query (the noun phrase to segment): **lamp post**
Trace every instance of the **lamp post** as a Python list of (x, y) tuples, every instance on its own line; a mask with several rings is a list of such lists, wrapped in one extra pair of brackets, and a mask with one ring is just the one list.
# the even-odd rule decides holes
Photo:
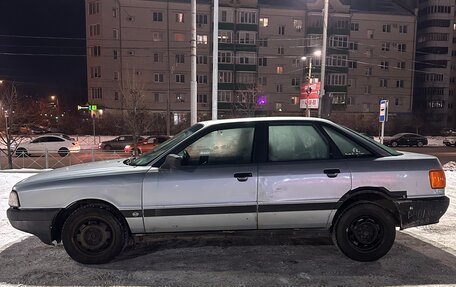
[[(315, 57), (320, 57), (321, 55), (321, 51), (319, 50), (316, 51), (315, 50), (311, 56), (305, 56), (301, 57), (301, 61), (303, 61), (303, 62), (307, 60), (309, 61), (308, 70), (308, 79), (307, 83), (310, 84), (312, 83), (311, 72), (312, 74), (312, 58)], [(309, 94), (311, 93), (306, 92), (306, 117), (310, 117), (309, 100)], [(302, 84), (304, 81), (305, 69), (303, 67), (302, 78)]]

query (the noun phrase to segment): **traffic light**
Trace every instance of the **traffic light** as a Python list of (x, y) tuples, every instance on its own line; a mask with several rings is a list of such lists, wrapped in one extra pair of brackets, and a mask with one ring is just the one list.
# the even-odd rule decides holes
[(95, 111), (97, 110), (97, 105), (88, 105), (88, 110)]

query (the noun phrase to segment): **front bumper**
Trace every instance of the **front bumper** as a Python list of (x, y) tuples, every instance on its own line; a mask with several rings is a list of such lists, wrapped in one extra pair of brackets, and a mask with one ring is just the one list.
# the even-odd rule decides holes
[(445, 196), (440, 197), (412, 199), (401, 200), (396, 202), (398, 208), (400, 220), (400, 228), (403, 229), (418, 226), (431, 224), (438, 223), (440, 219), (444, 214), (447, 210), (449, 205), (449, 198)]
[(43, 243), (48, 244), (52, 244), (52, 229), (54, 220), (57, 215), (61, 209), (27, 209), (9, 208), (7, 211), (7, 216), (12, 226), (17, 229), (37, 236)]

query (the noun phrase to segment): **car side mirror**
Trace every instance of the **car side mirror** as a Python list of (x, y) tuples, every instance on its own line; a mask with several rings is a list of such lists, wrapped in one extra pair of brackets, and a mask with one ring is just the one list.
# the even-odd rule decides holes
[(175, 154), (168, 154), (166, 157), (165, 161), (162, 165), (161, 168), (164, 169), (176, 169), (182, 166), (182, 157), (179, 156)]

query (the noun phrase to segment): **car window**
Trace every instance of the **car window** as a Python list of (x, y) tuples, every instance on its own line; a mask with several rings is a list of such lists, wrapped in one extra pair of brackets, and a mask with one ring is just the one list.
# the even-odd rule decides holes
[(268, 157), (269, 161), (290, 161), (316, 159), (326, 159), (330, 158), (330, 149), (328, 144), (312, 125), (282, 125), (278, 126), (269, 126), (269, 150)]
[(121, 141), (125, 141), (125, 137), (121, 136), (123, 137), (118, 137), (118, 139), (116, 140)]
[(29, 143), (40, 143), (41, 142), (43, 138), (37, 138), (33, 140)]
[(216, 130), (204, 136), (182, 150), (179, 154), (183, 159), (182, 164), (188, 166), (226, 164), (238, 164), (251, 163), (254, 132), (253, 126), (248, 128), (239, 128)]
[(61, 142), (65, 141), (64, 139), (57, 137), (48, 137), (47, 141), (50, 142)]
[(372, 156), (372, 153), (354, 141), (345, 136), (329, 127), (324, 126), (323, 128), (331, 139), (336, 145), (344, 157), (361, 157)]

